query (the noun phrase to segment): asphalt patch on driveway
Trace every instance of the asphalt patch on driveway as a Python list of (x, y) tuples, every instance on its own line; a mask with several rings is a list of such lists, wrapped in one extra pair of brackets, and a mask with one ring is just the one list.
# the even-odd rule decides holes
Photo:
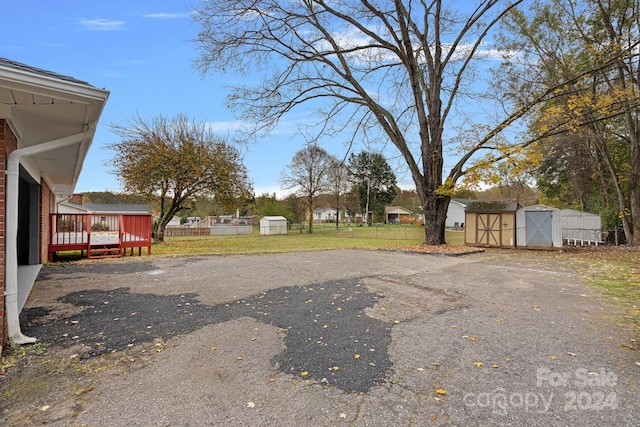
[(40, 340), (58, 346), (83, 345), (86, 350), (79, 356), (87, 358), (127, 349), (138, 344), (167, 339), (196, 330), (207, 325), (225, 322), (242, 317), (252, 317), (259, 321), (275, 326), (283, 333), (286, 349), (271, 360), (281, 371), (328, 386), (334, 386), (346, 392), (367, 392), (370, 388), (384, 380), (391, 365), (388, 350), (391, 339), (390, 325), (365, 314), (365, 309), (373, 307), (382, 296), (368, 290), (359, 280), (351, 279), (324, 283), (308, 286), (278, 288), (250, 297), (212, 306), (199, 303), (197, 294), (188, 294), (164, 296), (152, 294), (131, 293), (129, 289), (124, 287), (111, 290), (87, 290), (66, 295), (59, 300), (76, 308), (74, 314), (52, 320), (50, 309), (39, 307), (25, 309), (22, 314), (23, 330), (27, 335), (38, 336)]

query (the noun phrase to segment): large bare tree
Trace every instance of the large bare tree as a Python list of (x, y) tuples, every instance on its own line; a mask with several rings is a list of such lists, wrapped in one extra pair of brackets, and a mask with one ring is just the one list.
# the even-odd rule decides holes
[(293, 190), (296, 194), (304, 199), (307, 210), (308, 233), (313, 233), (314, 209), (314, 202), (317, 196), (324, 192), (329, 191), (331, 187), (330, 182), (330, 173), (336, 159), (325, 150), (317, 145), (313, 144), (309, 144), (304, 148), (295, 153), (286, 170), (282, 171), (280, 180), (284, 189), (289, 190)]
[[(532, 142), (499, 136), (507, 129), (523, 118), (532, 107), (558, 94), (565, 82), (523, 93), (515, 100), (494, 94), (493, 101), (510, 101), (494, 116), (484, 110), (490, 97), (474, 98), (487, 85), (477, 85), (481, 62), (491, 54), (491, 36), (501, 20), (524, 0), (490, 0), (453, 2), (441, 0), (269, 0), (204, 0), (193, 16), (200, 29), (196, 42), (200, 51), (196, 64), (204, 75), (212, 71), (228, 71), (262, 73), (264, 79), (255, 86), (236, 86), (227, 101), (253, 126), (252, 135), (272, 129), (284, 115), (303, 106), (317, 108), (318, 125), (309, 130), (316, 137), (351, 131), (351, 141), (393, 143), (406, 165), (420, 198), (424, 214), (425, 244), (444, 244), (446, 213), (450, 198), (459, 179), (484, 165), (476, 161), (480, 153), (493, 152), (484, 162), (500, 161)], [(446, 142), (453, 143), (448, 175), (445, 170)]]

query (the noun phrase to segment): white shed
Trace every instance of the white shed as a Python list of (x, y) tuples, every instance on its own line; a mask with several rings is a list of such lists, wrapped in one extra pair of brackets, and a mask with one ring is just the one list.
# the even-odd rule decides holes
[(285, 217), (281, 216), (265, 216), (260, 219), (260, 235), (266, 235), (287, 234), (287, 221)]
[(562, 228), (562, 239), (569, 244), (589, 245), (593, 244), (597, 245), (602, 243), (602, 232), (601, 217), (596, 214), (570, 209), (564, 209), (560, 211)]
[(516, 214), (516, 236), (517, 246), (521, 247), (542, 248), (562, 248), (562, 231), (560, 210), (559, 209), (541, 205), (534, 205), (518, 210)]

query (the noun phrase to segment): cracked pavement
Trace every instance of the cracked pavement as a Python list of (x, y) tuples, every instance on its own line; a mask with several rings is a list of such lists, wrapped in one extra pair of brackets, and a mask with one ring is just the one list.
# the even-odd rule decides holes
[[(634, 338), (632, 330), (614, 322), (617, 312), (603, 301), (598, 291), (586, 285), (579, 274), (543, 253), (498, 251), (459, 257), (349, 250), (262, 255), (179, 258), (140, 258), (44, 266), (23, 314), (23, 332), (50, 344), (44, 355), (33, 357), (0, 380), (2, 419), (8, 424), (167, 426), (229, 425), (299, 426), (350, 425), (358, 426), (487, 425), (638, 425), (638, 352), (627, 345)], [(33, 387), (23, 386), (36, 377)]]

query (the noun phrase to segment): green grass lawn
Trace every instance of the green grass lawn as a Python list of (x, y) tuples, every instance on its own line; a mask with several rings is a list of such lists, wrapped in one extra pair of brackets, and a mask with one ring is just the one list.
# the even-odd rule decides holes
[[(332, 249), (368, 249), (373, 250), (390, 246), (417, 245), (424, 241), (424, 229), (420, 227), (397, 225), (387, 225), (379, 227), (349, 227), (341, 226), (337, 231), (334, 225), (324, 224), (314, 226), (312, 235), (301, 229), (291, 229), (287, 235), (260, 235), (258, 229), (249, 235), (207, 236), (189, 237), (167, 237), (164, 244), (153, 244), (152, 253), (156, 255), (226, 254), (269, 253), (309, 250)], [(463, 244), (463, 232), (446, 232), (447, 243), (456, 244)]]

